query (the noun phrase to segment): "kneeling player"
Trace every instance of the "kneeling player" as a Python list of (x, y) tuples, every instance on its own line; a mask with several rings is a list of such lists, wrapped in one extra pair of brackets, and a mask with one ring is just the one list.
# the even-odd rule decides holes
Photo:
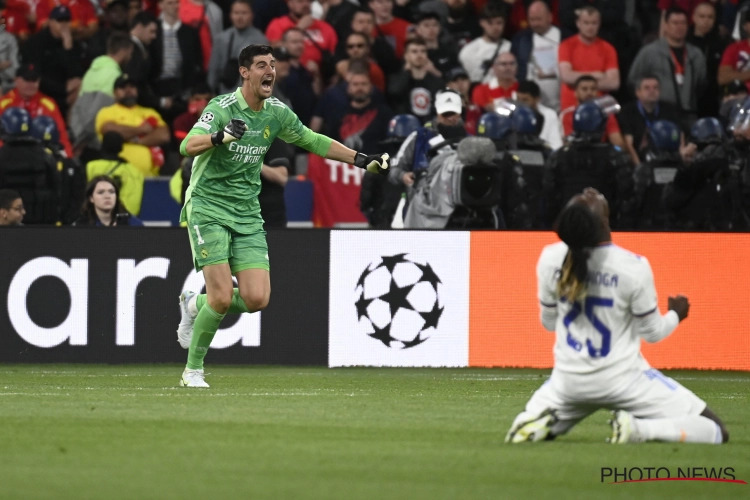
[(640, 353), (640, 341), (657, 342), (669, 336), (688, 313), (689, 305), (686, 296), (669, 297), (669, 311), (663, 316), (659, 313), (653, 275), (647, 260), (611, 243), (608, 202), (598, 191), (589, 188), (571, 199), (558, 218), (556, 231), (562, 242), (547, 246), (542, 252), (537, 267), (538, 286), (542, 323), (547, 330), (556, 332), (554, 369), (548, 381), (534, 393), (523, 412), (518, 415), (506, 437), (506, 442), (549, 440), (567, 432), (585, 417), (601, 408), (613, 409), (611, 443), (657, 441), (708, 443), (718, 444), (728, 441), (728, 434), (722, 422), (699, 397), (678, 383), (650, 366)]

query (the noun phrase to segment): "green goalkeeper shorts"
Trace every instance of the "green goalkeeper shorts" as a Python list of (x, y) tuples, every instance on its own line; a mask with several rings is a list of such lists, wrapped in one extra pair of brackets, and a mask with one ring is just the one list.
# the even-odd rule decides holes
[(199, 272), (204, 266), (226, 263), (230, 265), (232, 274), (248, 269), (261, 269), (270, 270), (266, 234), (262, 227), (262, 220), (256, 225), (251, 225), (247, 234), (239, 233), (214, 219), (202, 216), (192, 211), (188, 211), (187, 219), (189, 236), (195, 269)]

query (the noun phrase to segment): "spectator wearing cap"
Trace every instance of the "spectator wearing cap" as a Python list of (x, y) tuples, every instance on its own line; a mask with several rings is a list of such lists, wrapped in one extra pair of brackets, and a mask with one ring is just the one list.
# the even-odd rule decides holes
[(70, 13), (70, 28), (74, 39), (79, 40), (86, 40), (96, 33), (99, 27), (99, 23), (93, 3), (89, 0), (66, 0), (63, 4), (58, 0), (39, 0), (36, 8), (37, 26), (41, 26), (48, 22), (48, 20), (53, 18), (52, 12), (57, 8), (62, 5), (66, 7)]
[(290, 66), (288, 75), (282, 86), (284, 93), (291, 99), (293, 108), (303, 124), (309, 124), (319, 95), (322, 89), (322, 82), (320, 73), (314, 63), (303, 66), (301, 59), (304, 52), (304, 35), (302, 31), (296, 28), (292, 28), (282, 35), (282, 44), (278, 49), (277, 54), (283, 59), (287, 59)]
[(480, 107), (471, 102), (471, 81), (467, 72), (463, 67), (459, 66), (449, 71), (446, 75), (446, 86), (460, 95), (462, 103), (462, 117), (467, 132), (471, 135), (476, 135), (477, 126), (480, 118), (484, 112)]
[(28, 112), (32, 120), (39, 116), (48, 116), (55, 120), (60, 135), (60, 142), (69, 158), (73, 156), (73, 152), (64, 121), (58, 106), (54, 100), (39, 91), (40, 75), (34, 64), (25, 63), (17, 70), (15, 81), (15, 88), (0, 97), (0, 114), (9, 107), (23, 108)]
[[(423, 127), (410, 134), (403, 143), (393, 160), (388, 179), (393, 183), (407, 185), (409, 198), (413, 195), (413, 188), (416, 178), (415, 171), (424, 171), (429, 165), (427, 153), (431, 148), (466, 135), (461, 117), (462, 111), (461, 96), (453, 90), (444, 89), (437, 94), (435, 103), (436, 113), (436, 118), (434, 122), (429, 122)], [(450, 146), (444, 146), (440, 151), (450, 150)]]
[(459, 53), (459, 59), (462, 66), (466, 69), (472, 82), (477, 83), (487, 83), (493, 78), (492, 65), (498, 54), (511, 51), (511, 43), (502, 37), (505, 27), (505, 14), (503, 10), (488, 5), (481, 12), (479, 23), (483, 32), (482, 36), (475, 39), (465, 45)]
[(307, 67), (310, 60), (320, 68), (324, 58), (324, 53), (333, 54), (338, 43), (338, 36), (332, 27), (324, 21), (313, 18), (311, 14), (311, 0), (286, 0), (289, 11), (288, 15), (279, 17), (271, 21), (266, 30), (266, 36), (274, 46), (280, 45), (283, 35), (291, 28), (301, 29), (304, 36), (304, 49), (302, 54), (299, 58), (302, 65)]
[(347, 36), (346, 41), (346, 48), (347, 58), (339, 61), (336, 65), (336, 71), (339, 78), (345, 79), (348, 72), (350, 60), (359, 59), (365, 61), (369, 66), (371, 83), (382, 92), (385, 92), (385, 77), (382, 70), (374, 60), (370, 57), (371, 41), (367, 34), (354, 32)]
[(122, 135), (125, 142), (121, 156), (141, 171), (145, 177), (157, 175), (164, 160), (160, 147), (169, 141), (169, 130), (162, 118), (156, 110), (138, 105), (138, 89), (136, 84), (125, 75), (116, 80), (114, 90), (115, 104), (102, 109), (96, 114), (95, 128), (100, 140), (106, 132), (114, 131)]
[(104, 134), (102, 140), (102, 159), (89, 161), (86, 165), (86, 174), (87, 182), (91, 182), (97, 176), (107, 176), (113, 179), (120, 189), (120, 200), (125, 209), (131, 214), (136, 215), (140, 213), (144, 187), (144, 176), (140, 169), (130, 164), (126, 159), (121, 156), (124, 144), (123, 136), (116, 132), (110, 131)]
[(397, 114), (409, 113), (414, 115), (424, 123), (429, 120), (433, 113), (434, 95), (445, 86), (441, 77), (437, 76), (437, 71), (428, 57), (425, 42), (420, 38), (413, 38), (407, 41), (404, 56), (404, 69), (390, 78), (388, 89), (389, 101)]
[(212, 54), (208, 70), (208, 82), (211, 88), (219, 94), (223, 94), (235, 91), (240, 84), (239, 66), (237, 62), (240, 51), (247, 46), (253, 44), (268, 44), (268, 40), (264, 34), (252, 25), (253, 19), (253, 11), (249, 0), (234, 0), (231, 5), (230, 17), (232, 26), (214, 37)]
[(687, 114), (696, 116), (698, 108), (698, 101), (706, 85), (706, 61), (702, 52), (696, 47), (686, 43), (688, 27), (688, 19), (685, 11), (676, 7), (668, 9), (665, 22), (665, 37), (645, 46), (641, 49), (631, 67), (628, 79), (631, 86), (640, 78), (647, 75), (655, 75), (661, 83), (660, 91), (662, 100), (675, 105)]
[(719, 85), (727, 85), (734, 80), (738, 80), (744, 82), (750, 93), (750, 9), (746, 9), (742, 14), (741, 23), (740, 22), (741, 29), (745, 34), (746, 38), (729, 45), (724, 52), (721, 60), (718, 75), (718, 81)]
[[(10, 90), (13, 86), (14, 77), (18, 68), (18, 44), (16, 38), (13, 34), (0, 28), (0, 91), (4, 93)], [(0, 25), (2, 25), (2, 13), (0, 13)]]
[(547, 3), (541, 0), (531, 2), (528, 8), (528, 19), (529, 27), (520, 31), (514, 36), (511, 49), (516, 57), (518, 64), (518, 78), (521, 82), (529, 80), (534, 82), (539, 86), (541, 93), (541, 102), (547, 107), (553, 109), (556, 113), (560, 108), (560, 81), (558, 67), (558, 50), (561, 39), (560, 29), (553, 25), (553, 16)]
[(530, 80), (520, 82), (517, 92), (517, 97), (518, 101), (532, 109), (537, 116), (538, 122), (541, 117), (542, 124), (539, 136), (552, 150), (556, 150), (563, 146), (562, 133), (561, 125), (557, 113), (552, 109), (541, 104), (541, 91), (537, 83)]
[(16, 191), (9, 189), (0, 189), (0, 226), (22, 226), (23, 217), (26, 213), (21, 195)]
[(294, 107), (283, 86), (288, 78), (291, 70), (291, 59), (288, 53), (284, 47), (279, 47), (273, 50), (273, 56), (276, 62), (275, 71), (276, 69), (276, 77), (272, 92), (272, 95), (288, 106), (290, 109), (294, 110)]
[(514, 55), (509, 52), (498, 55), (493, 65), (493, 77), (488, 84), (481, 84), (474, 88), (472, 95), (472, 102), (481, 108), (486, 111), (495, 111), (496, 102), (501, 99), (515, 99), (519, 83), (516, 78), (517, 70), (517, 63)]
[(458, 59), (458, 52), (455, 42), (450, 34), (446, 31), (441, 31), (440, 16), (434, 12), (426, 12), (420, 14), (417, 18), (414, 27), (414, 31), (416, 35), (424, 40), (426, 44), (428, 58), (430, 59), (441, 76), (459, 64)]
[(693, 24), (690, 28), (687, 38), (687, 43), (695, 46), (702, 52), (706, 61), (706, 86), (698, 104), (698, 116), (715, 116), (719, 110), (720, 90), (717, 80), (722, 56), (729, 43), (728, 39), (720, 35), (717, 26), (717, 13), (716, 6), (709, 2), (703, 2), (694, 9), (692, 17)]
[(159, 99), (159, 108), (174, 118), (179, 112), (176, 101), (180, 101), (183, 94), (193, 86), (202, 72), (202, 62), (200, 40), (197, 30), (181, 22), (179, 16), (179, 0), (161, 0), (159, 4), (161, 11), (157, 25), (157, 35), (155, 41), (151, 44), (150, 49), (152, 59), (151, 86)]
[(51, 10), (48, 25), (32, 37), (22, 46), (22, 60), (26, 63), (32, 63), (37, 67), (41, 75), (40, 90), (55, 100), (63, 116), (66, 116), (68, 109), (75, 101), (80, 89), (83, 70), (81, 63), (82, 57), (82, 50), (80, 44), (73, 39), (71, 28), (71, 13), (67, 6), (60, 5)]
[(560, 97), (560, 109), (565, 109), (576, 104), (574, 87), (579, 78), (584, 75), (592, 76), (597, 82), (598, 92), (611, 92), (620, 88), (620, 75), (617, 54), (613, 46), (598, 36), (601, 20), (601, 15), (595, 7), (587, 6), (577, 10), (576, 25), (578, 29), (578, 34), (574, 35), (560, 43), (558, 50), (559, 73), (561, 82)]
[(98, 57), (107, 54), (107, 42), (110, 36), (116, 32), (129, 34), (130, 26), (128, 15), (129, 5), (127, 0), (112, 0), (105, 6), (104, 15), (99, 30), (87, 41), (86, 54), (87, 61), (93, 61)]

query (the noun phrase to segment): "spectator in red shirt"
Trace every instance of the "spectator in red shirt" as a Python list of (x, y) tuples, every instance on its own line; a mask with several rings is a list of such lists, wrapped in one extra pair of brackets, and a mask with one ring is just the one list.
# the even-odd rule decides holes
[(308, 61), (314, 61), (319, 67), (323, 61), (323, 50), (331, 54), (335, 51), (338, 40), (337, 34), (331, 26), (323, 21), (313, 19), (311, 12), (311, 0), (287, 0), (287, 5), (289, 9), (289, 15), (276, 18), (269, 25), (266, 31), (266, 37), (275, 46), (279, 45), (284, 33), (291, 28), (299, 28), (305, 32), (305, 49), (300, 60), (301, 65), (307, 66)]
[[(576, 107), (581, 103), (596, 99), (599, 95), (596, 78), (589, 75), (581, 75), (575, 85), (574, 96), (576, 100), (575, 104), (563, 110), (560, 114), (560, 118), (562, 125), (565, 138), (573, 134), (573, 117)], [(602, 142), (609, 141), (612, 145), (620, 147), (624, 151), (626, 151), (625, 143), (618, 123), (614, 115), (610, 115), (607, 120), (605, 132), (602, 138)]]
[(735, 80), (739, 80), (745, 83), (750, 93), (750, 10), (746, 10), (741, 25), (748, 38), (736, 42), (728, 46), (724, 52), (721, 60), (718, 75), (718, 81), (719, 85), (726, 85)]
[(178, 143), (184, 139), (197, 121), (210, 100), (214, 97), (208, 85), (204, 83), (199, 83), (194, 88), (189, 99), (187, 111), (176, 117), (173, 123), (172, 129), (173, 133), (173, 139)]
[(31, 25), (36, 24), (36, 13), (30, 0), (7, 0), (4, 4), (4, 8), (0, 13), (0, 17), (5, 19), (5, 27), (6, 31), (16, 36), (20, 41), (24, 41), (31, 35)]
[(0, 98), (0, 116), (8, 107), (16, 107), (25, 109), (32, 119), (41, 116), (48, 116), (54, 119), (60, 134), (60, 143), (64, 146), (67, 157), (72, 157), (73, 153), (66, 126), (56, 102), (39, 91), (39, 86), (41, 77), (39, 71), (34, 64), (26, 63), (17, 70), (15, 81), (15, 88), (11, 90)]
[(374, 60), (370, 58), (371, 40), (367, 34), (354, 32), (347, 37), (346, 44), (346, 50), (348, 58), (340, 61), (336, 64), (336, 68), (339, 78), (345, 80), (349, 70), (349, 62), (353, 59), (361, 59), (367, 62), (369, 66), (369, 74), (372, 85), (382, 92), (385, 92), (385, 78), (383, 72)]
[(495, 111), (496, 101), (500, 99), (515, 99), (519, 83), (516, 78), (517, 72), (517, 62), (515, 56), (510, 52), (506, 52), (497, 56), (492, 68), (494, 76), (489, 83), (477, 85), (472, 94), (472, 102), (486, 111)]
[[(179, 15), (181, 22), (198, 30), (202, 48), (203, 56), (203, 70), (208, 72), (208, 68), (213, 46), (213, 38), (223, 31), (222, 10), (216, 3), (211, 0), (180, 0)], [(135, 16), (134, 14), (131, 18), (131, 23)]]
[(595, 7), (587, 6), (579, 10), (576, 25), (580, 33), (563, 41), (559, 46), (558, 53), (559, 71), (561, 82), (560, 109), (565, 109), (575, 104), (574, 86), (581, 76), (588, 75), (596, 79), (599, 92), (609, 92), (618, 90), (620, 86), (620, 75), (616, 50), (612, 45), (598, 37), (598, 32), (601, 22), (599, 11)]
[(373, 36), (383, 36), (391, 45), (394, 49), (398, 59), (402, 59), (404, 52), (405, 43), (407, 39), (411, 25), (410, 23), (404, 20), (393, 16), (393, 0), (369, 0), (368, 5), (374, 15), (376, 24)]
[(98, 28), (98, 20), (95, 9), (89, 0), (40, 0), (36, 7), (36, 26), (40, 27), (46, 24), (53, 9), (58, 5), (63, 5), (67, 6), (71, 13), (71, 29), (74, 39), (79, 40), (84, 40), (89, 38), (97, 32)]

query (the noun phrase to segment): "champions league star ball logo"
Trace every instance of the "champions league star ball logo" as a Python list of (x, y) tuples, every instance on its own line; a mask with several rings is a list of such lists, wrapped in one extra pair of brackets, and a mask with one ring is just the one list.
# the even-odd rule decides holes
[(440, 303), (441, 280), (435, 273), (429, 263), (421, 264), (405, 258), (405, 253), (392, 256), (383, 256), (379, 264), (372, 263), (366, 267), (360, 276), (355, 288), (358, 298), (355, 304), (359, 324), (370, 337), (381, 342), (388, 347), (412, 348), (426, 341), (436, 328), (444, 310)]

